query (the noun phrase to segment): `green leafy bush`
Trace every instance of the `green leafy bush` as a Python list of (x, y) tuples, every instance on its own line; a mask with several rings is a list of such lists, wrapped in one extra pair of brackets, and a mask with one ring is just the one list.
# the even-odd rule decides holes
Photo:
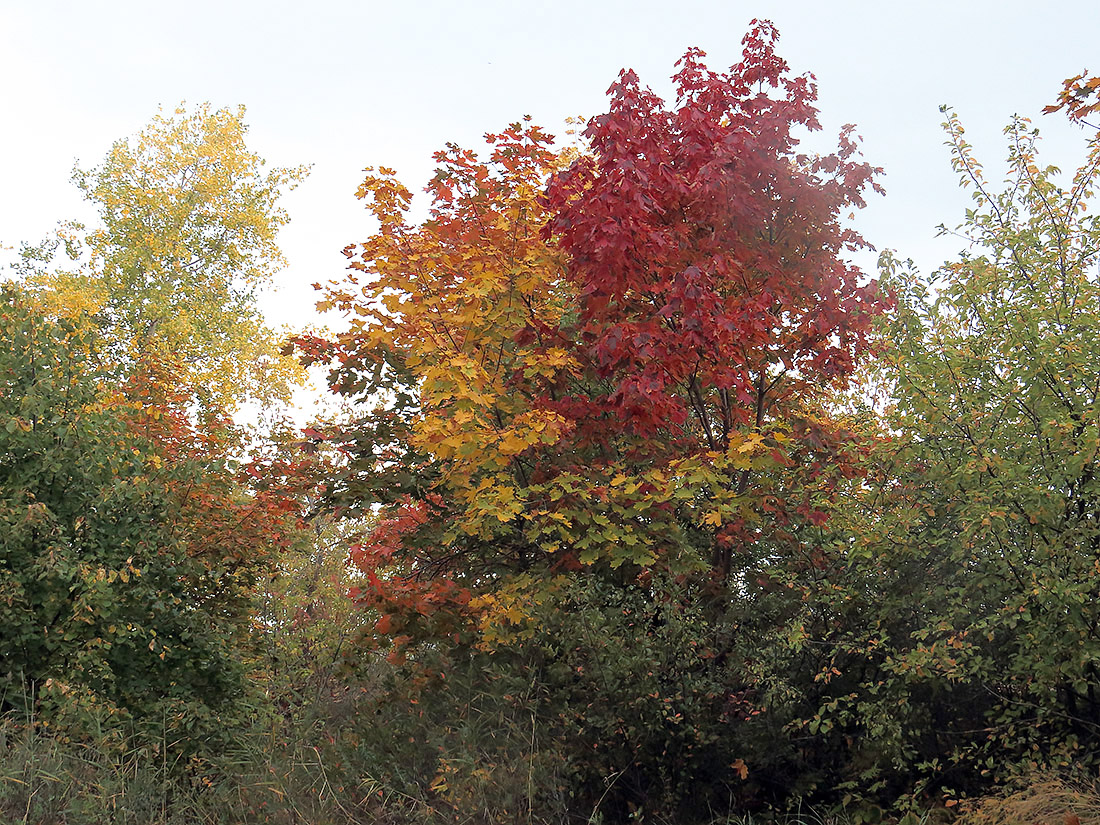
[(0, 688), (4, 711), (20, 710), (27, 694), (42, 723), (70, 736), (148, 728), (155, 740), (163, 736), (191, 751), (226, 728), (244, 696), (243, 672), (236, 644), (241, 627), (240, 588), (231, 571), (191, 552), (180, 522), (181, 498), (173, 491), (202, 479), (205, 469), (199, 462), (166, 462), (158, 445), (135, 434), (126, 417), (127, 405), (98, 386), (92, 357), (95, 335), (66, 321), (54, 322), (37, 315), (18, 291), (8, 285), (0, 295), (0, 647), (4, 652)]

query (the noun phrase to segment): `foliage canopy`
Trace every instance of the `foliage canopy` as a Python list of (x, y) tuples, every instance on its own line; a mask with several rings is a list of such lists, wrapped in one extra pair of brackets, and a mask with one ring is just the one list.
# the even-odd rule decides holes
[[(437, 154), (427, 219), (411, 220), (412, 195), (387, 168), (369, 169), (359, 192), (377, 227), (365, 242), (347, 247), (349, 275), (324, 287), (323, 307), (344, 312), (343, 332), (295, 339), (304, 361), (326, 363), (350, 415), (297, 433), (275, 432), (247, 459), (227, 415), (245, 398), (277, 398), (290, 374), (252, 300), (279, 260), (274, 237), (286, 218), (276, 199), (303, 171), (269, 169), (245, 146), (241, 109), (163, 115), (75, 181), (100, 210), (99, 228), (66, 227), (53, 244), (25, 249), (24, 284), (0, 290), (0, 776), (10, 776), (9, 730), (97, 745), (115, 760), (159, 754), (162, 821), (185, 786), (205, 800), (204, 821), (506, 821), (715, 822), (716, 816), (823, 806), (863, 825), (947, 820), (964, 799), (1030, 782), (1040, 796), (1100, 767), (1100, 338), (1100, 219), (1094, 208), (1100, 136), (1072, 175), (1039, 164), (1037, 131), (1022, 117), (1009, 124), (1007, 180), (991, 184), (949, 109), (945, 125), (955, 170), (975, 200), (955, 232), (967, 249), (928, 277), (885, 252), (872, 279), (849, 261), (866, 243), (844, 223), (880, 175), (860, 158), (851, 126), (828, 155), (805, 153), (798, 139), (818, 126), (814, 77), (793, 75), (776, 52), (777, 31), (766, 21), (749, 29), (739, 64), (717, 73), (692, 49), (676, 64), (674, 102), (663, 101), (624, 70), (578, 144), (562, 148), (528, 119), (487, 136), (486, 156), (450, 143)], [(1058, 105), (1078, 121), (1094, 110), (1095, 78), (1070, 78)], [(0, 812), (48, 820), (39, 786), (14, 799), (0, 784)], [(1018, 794), (965, 816), (1043, 808)], [(74, 269), (52, 264), (63, 242)]]
[(76, 269), (45, 265), (58, 250), (58, 241), (24, 251), (27, 268), (38, 272), (29, 282), (39, 289), (44, 306), (61, 315), (94, 317), (106, 361), (122, 376), (131, 375), (142, 359), (171, 360), (179, 377), (203, 405), (231, 409), (243, 400), (285, 397), (298, 374), (295, 363), (279, 354), (280, 344), (255, 305), (256, 292), (284, 262), (275, 239), (289, 218), (277, 198), (304, 178), (307, 169), (270, 169), (245, 144), (244, 108), (214, 110), (207, 104), (189, 111), (182, 107), (167, 115), (157, 115), (137, 137), (116, 142), (98, 167), (74, 170), (73, 181), (98, 210), (100, 222), (91, 232), (70, 223), (60, 235)]

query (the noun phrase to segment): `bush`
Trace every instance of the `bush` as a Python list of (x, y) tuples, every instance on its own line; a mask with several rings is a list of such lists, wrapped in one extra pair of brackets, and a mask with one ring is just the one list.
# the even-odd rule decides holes
[(213, 469), (188, 457), (172, 462), (157, 444), (134, 433), (126, 414), (133, 408), (100, 386), (91, 355), (95, 338), (74, 324), (39, 318), (17, 290), (6, 286), (0, 294), (0, 648), (5, 654), (0, 680), (0, 710), (21, 711), (24, 691), (40, 722), (70, 736), (100, 738), (108, 730), (148, 732), (149, 737), (194, 753), (214, 744), (243, 710), (245, 683), (238, 643), (246, 615), (245, 576), (237, 563), (226, 564), (204, 544), (205, 556), (195, 552), (187, 520), (191, 501), (179, 492), (206, 492)]

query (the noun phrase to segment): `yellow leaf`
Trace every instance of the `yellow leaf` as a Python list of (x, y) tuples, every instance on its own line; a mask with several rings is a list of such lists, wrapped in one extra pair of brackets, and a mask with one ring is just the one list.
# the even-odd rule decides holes
[(498, 445), (500, 452), (507, 456), (519, 455), (531, 445), (511, 431), (503, 436)]

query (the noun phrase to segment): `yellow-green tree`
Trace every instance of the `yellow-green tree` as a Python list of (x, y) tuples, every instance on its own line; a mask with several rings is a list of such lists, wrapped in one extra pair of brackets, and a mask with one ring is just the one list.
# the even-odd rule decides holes
[(283, 397), (298, 367), (280, 354), (276, 335), (265, 323), (255, 303), (256, 293), (285, 262), (275, 240), (289, 216), (278, 204), (279, 195), (305, 178), (306, 168), (271, 168), (245, 144), (244, 107), (216, 110), (205, 104), (189, 111), (181, 106), (170, 114), (159, 113), (137, 137), (117, 141), (98, 167), (74, 170), (74, 182), (99, 211), (99, 225), (88, 231), (70, 224), (71, 234), (59, 233), (75, 266), (38, 271), (29, 278), (43, 305), (58, 315), (88, 314), (101, 329), (113, 367), (125, 375), (136, 362), (152, 358), (172, 362), (179, 377), (205, 405), (232, 409), (243, 400)]

